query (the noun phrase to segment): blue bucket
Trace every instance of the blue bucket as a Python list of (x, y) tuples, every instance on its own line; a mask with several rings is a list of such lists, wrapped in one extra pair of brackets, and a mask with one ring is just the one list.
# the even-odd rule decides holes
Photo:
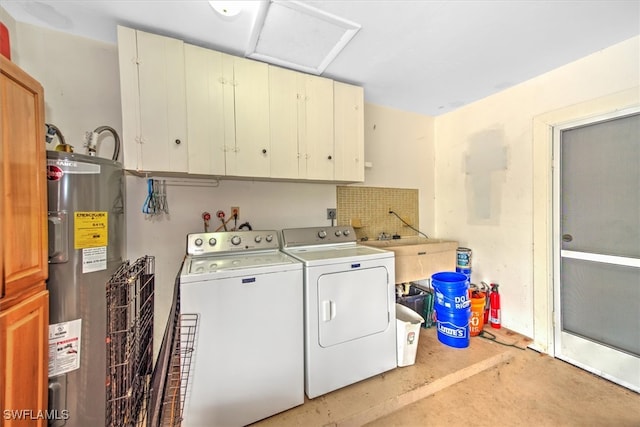
[(463, 274), (466, 276), (467, 280), (467, 284), (470, 284), (471, 282), (471, 270), (470, 268), (466, 268), (456, 267), (456, 272), (459, 273)]
[(458, 348), (465, 348), (469, 346), (469, 321), (471, 314), (471, 308), (467, 310), (452, 311), (450, 310), (436, 309), (436, 320), (438, 340), (442, 343), (451, 347)]
[(470, 310), (469, 285), (467, 278), (464, 274), (455, 272), (440, 272), (432, 275), (431, 282), (434, 289), (436, 311), (440, 307), (441, 309), (453, 311), (466, 311)]

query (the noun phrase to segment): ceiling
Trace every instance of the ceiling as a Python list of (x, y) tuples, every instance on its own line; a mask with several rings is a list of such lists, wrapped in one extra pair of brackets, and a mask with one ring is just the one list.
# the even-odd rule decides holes
[[(640, 0), (468, 0), (321, 0), (300, 2), (359, 25), (359, 30), (321, 75), (365, 87), (365, 101), (402, 110), (435, 116), (448, 112), (612, 45), (640, 34)], [(135, 0), (34, 1), (20, 0), (0, 0), (0, 4), (15, 20), (116, 44), (116, 24), (182, 39), (186, 42), (241, 56), (249, 49), (255, 23), (266, 14), (270, 3), (266, 0), (244, 1), (245, 5), (256, 6), (251, 13), (248, 7), (234, 17), (222, 16), (210, 8), (207, 1)], [(283, 37), (295, 40), (298, 36), (290, 31), (299, 26), (280, 25)]]

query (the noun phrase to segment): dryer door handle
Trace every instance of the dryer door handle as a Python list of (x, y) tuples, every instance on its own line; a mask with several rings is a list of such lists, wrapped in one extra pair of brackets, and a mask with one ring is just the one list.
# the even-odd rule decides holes
[(323, 302), (322, 300), (322, 312), (321, 317), (322, 315), (322, 321), (327, 322), (333, 319), (336, 315), (336, 303), (333, 301), (328, 300), (324, 300)]

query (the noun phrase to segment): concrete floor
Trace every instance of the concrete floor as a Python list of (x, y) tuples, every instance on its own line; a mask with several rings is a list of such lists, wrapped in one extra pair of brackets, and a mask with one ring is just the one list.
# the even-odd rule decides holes
[[(520, 347), (507, 347), (480, 337), (472, 337), (468, 349), (449, 348), (438, 341), (435, 328), (421, 329), (415, 365), (396, 369), (311, 400), (307, 399), (303, 405), (253, 424), (260, 427), (279, 426), (368, 426), (372, 427), (413, 426), (572, 426), (640, 426), (640, 395), (566, 363), (526, 348), (528, 339), (503, 329), (499, 331), (497, 339)], [(488, 327), (487, 332), (497, 332)]]

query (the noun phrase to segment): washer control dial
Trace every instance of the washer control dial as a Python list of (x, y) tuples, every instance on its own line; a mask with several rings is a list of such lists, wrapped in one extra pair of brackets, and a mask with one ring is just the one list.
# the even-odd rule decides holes
[(203, 242), (204, 241), (200, 238), (196, 238), (194, 242), (194, 244), (198, 247), (202, 246)]
[(335, 232), (335, 236), (338, 237), (339, 237), (343, 234), (342, 233), (340, 230), (336, 230)]
[(273, 236), (272, 234), (268, 234), (265, 238), (267, 242), (271, 243), (273, 240)]
[(317, 234), (319, 238), (324, 239), (327, 235), (326, 231), (324, 230), (322, 230), (317, 233)]
[(350, 235), (350, 231), (349, 229), (345, 229), (343, 232), (344, 237), (345, 236), (349, 236)]
[(262, 240), (262, 236), (258, 235), (256, 236), (255, 236), (254, 240), (256, 243), (260, 243)]
[(241, 243), (241, 239), (238, 235), (234, 235), (231, 239), (231, 243), (236, 246), (240, 244)]
[(217, 241), (214, 237), (210, 238), (208, 242), (210, 246), (215, 246), (217, 242)]

